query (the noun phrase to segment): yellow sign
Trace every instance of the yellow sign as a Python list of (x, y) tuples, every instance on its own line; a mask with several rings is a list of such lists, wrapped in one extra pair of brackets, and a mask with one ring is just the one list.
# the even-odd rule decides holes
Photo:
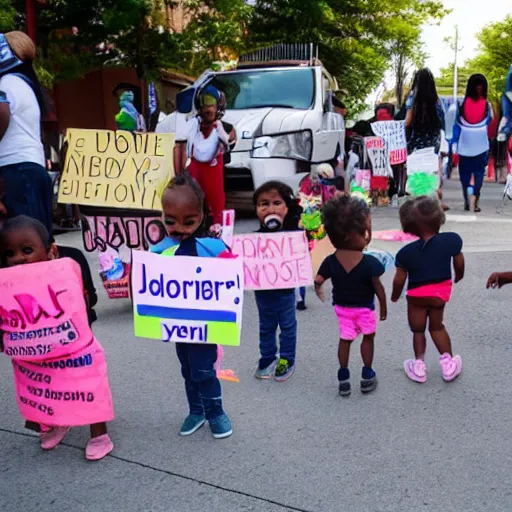
[(66, 134), (67, 152), (59, 188), (59, 203), (150, 210), (161, 210), (161, 197), (166, 186), (174, 174), (173, 161), (174, 135), (151, 133), (143, 134), (120, 131), (69, 129)]

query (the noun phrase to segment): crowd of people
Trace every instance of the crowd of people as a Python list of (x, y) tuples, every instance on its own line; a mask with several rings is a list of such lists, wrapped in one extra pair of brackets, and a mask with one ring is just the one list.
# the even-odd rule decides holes
[[(45, 169), (40, 127), (44, 104), (33, 66), (35, 48), (31, 40), (21, 32), (0, 35), (0, 177), (4, 187), (1, 205), (2, 211), (8, 218), (0, 233), (0, 264), (6, 268), (71, 256), (81, 265), (85, 300), (90, 325), (96, 318), (93, 309), (97, 299), (87, 262), (81, 253), (55, 244), (52, 232), (50, 181)], [(335, 251), (322, 262), (314, 281), (317, 296), (324, 301), (323, 284), (330, 279), (333, 285), (332, 302), (339, 323), (338, 374), (339, 395), (346, 397), (351, 393), (349, 359), (352, 343), (362, 334), (361, 352), (363, 363), (359, 388), (364, 394), (373, 392), (378, 384), (373, 365), (375, 338), (379, 319), (384, 322), (388, 317), (386, 290), (380, 280), (386, 269), (377, 258), (364, 252), (372, 240), (371, 211), (366, 201), (337, 190), (322, 206), (322, 223)], [(427, 329), (438, 351), (444, 380), (452, 381), (462, 372), (462, 360), (454, 351), (444, 324), (445, 309), (451, 297), (452, 286), (464, 278), (463, 242), (459, 234), (440, 232), (445, 220), (442, 203), (433, 195), (406, 199), (398, 213), (403, 231), (419, 238), (398, 252), (391, 301), (398, 302), (407, 284), (408, 321), (413, 337), (414, 357), (403, 362), (405, 373), (413, 381), (423, 383), (428, 379), (425, 358)], [(177, 176), (169, 183), (162, 197), (163, 222), (168, 236), (151, 251), (169, 257), (187, 256), (233, 258), (230, 248), (220, 239), (210, 235), (217, 232), (225, 205), (223, 174), (224, 159), (235, 140), (234, 128), (221, 121), (225, 99), (220, 91), (207, 86), (196, 99), (197, 117), (184, 136), (179, 135), (175, 158)], [(208, 422), (215, 439), (231, 436), (234, 428), (224, 407), (221, 385), (214, 367), (220, 354), (217, 345), (176, 343), (176, 351), (181, 367), (189, 409), (180, 431), (181, 436), (190, 436)], [(259, 360), (254, 377), (284, 382), (292, 376), (296, 367), (297, 321), (295, 289), (256, 291), (256, 301), (259, 317)], [(469, 80), (465, 99), (458, 106), (452, 143), (458, 145), (460, 177), (466, 209), (470, 208), (469, 187), (473, 177), (474, 212), (480, 211), (479, 198), (489, 150), (488, 130), (494, 116), (492, 107), (487, 99), (487, 83), (483, 75), (473, 75)], [(429, 69), (418, 71), (406, 103), (405, 122), (409, 152), (432, 147), (439, 155), (445, 126), (445, 113)], [(301, 208), (293, 190), (280, 181), (269, 181), (256, 190), (253, 199), (260, 233), (300, 230)], [(108, 416), (90, 426), (91, 436), (85, 452), (88, 460), (100, 460), (110, 453), (114, 447), (107, 431)], [(59, 445), (73, 425), (39, 424), (28, 419), (26, 426), (40, 432), (41, 447), (49, 451)], [(121, 97), (121, 110), (117, 119), (119, 126), (133, 131), (143, 127), (140, 115), (133, 107), (133, 97), (127, 93)], [(406, 196), (404, 165), (393, 170), (393, 193), (399, 196)], [(512, 281), (512, 273), (490, 275), (487, 287), (500, 287)], [(376, 109), (376, 119), (383, 121), (394, 119), (388, 106)], [(358, 123), (354, 129), (355, 135), (366, 136), (371, 130), (370, 123)], [(102, 346), (93, 338), (90, 343), (96, 353), (103, 354)], [(346, 113), (346, 106), (339, 102), (335, 106)], [(379, 304), (379, 316), (376, 312), (375, 297)], [(68, 358), (74, 355), (70, 344)]]

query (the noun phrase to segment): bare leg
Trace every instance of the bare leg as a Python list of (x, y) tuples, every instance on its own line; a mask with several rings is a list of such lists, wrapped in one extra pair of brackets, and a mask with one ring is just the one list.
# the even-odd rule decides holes
[(375, 334), (369, 335), (364, 335), (361, 345), (361, 354), (364, 366), (368, 368), (372, 368), (373, 361), (374, 355), (374, 345)]
[(443, 323), (444, 311), (444, 306), (442, 307), (430, 308), (429, 313), (429, 331), (436, 347), (441, 355), (447, 353), (453, 356), (452, 351), (451, 341), (449, 336)]
[(417, 303), (409, 298), (408, 303), (408, 317), (410, 328), (413, 333), (413, 347), (416, 359), (424, 360), (426, 349), (426, 338), (425, 334), (427, 323), (428, 311), (428, 307)]
[(97, 423), (99, 424), (94, 424), (90, 426), (91, 438), (95, 438), (107, 434), (107, 428), (106, 423)]
[(348, 366), (349, 361), (350, 349), (352, 342), (352, 341), (340, 339), (338, 354), (339, 363), (341, 368), (347, 368)]

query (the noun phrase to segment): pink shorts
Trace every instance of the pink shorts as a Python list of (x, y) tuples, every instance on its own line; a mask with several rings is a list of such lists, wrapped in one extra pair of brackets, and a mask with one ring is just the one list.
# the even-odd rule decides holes
[(344, 340), (353, 341), (361, 334), (366, 335), (375, 334), (377, 326), (377, 319), (376, 312), (368, 308), (352, 308), (339, 306), (335, 305), (334, 308), (339, 321), (340, 329), (340, 338)]
[(450, 301), (453, 285), (451, 279), (446, 281), (422, 286), (407, 291), (407, 296), (413, 297), (426, 298), (438, 298), (442, 300), (446, 303)]

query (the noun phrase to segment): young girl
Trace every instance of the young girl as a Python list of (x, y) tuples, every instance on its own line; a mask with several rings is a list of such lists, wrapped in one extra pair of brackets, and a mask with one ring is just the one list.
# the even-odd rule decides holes
[(392, 301), (397, 302), (408, 279), (407, 295), (409, 324), (413, 335), (413, 345), (415, 358), (404, 362), (404, 368), (408, 377), (415, 382), (424, 383), (427, 379), (427, 371), (424, 359), (426, 348), (426, 339), (425, 332), (428, 324), (429, 332), (441, 356), (440, 360), (444, 381), (453, 381), (462, 371), (462, 362), (460, 356), (453, 356), (450, 338), (443, 323), (445, 305), (450, 299), (452, 288), (452, 260), (455, 273), (455, 284), (464, 278), (464, 257), (462, 251), (463, 241), (457, 233), (438, 233), (445, 220), (445, 215), (438, 200), (434, 197), (420, 196), (405, 203), (400, 209), (400, 219), (404, 232), (418, 236), (420, 239), (402, 248), (396, 256), (396, 274), (393, 285)]
[[(206, 238), (208, 230), (206, 225), (207, 213), (204, 194), (196, 181), (188, 175), (180, 175), (172, 180), (163, 194), (162, 203), (164, 219), (168, 235), (162, 242), (151, 249), (155, 253), (174, 256), (224, 257), (226, 252), (226, 245), (219, 239)], [(214, 366), (218, 357), (218, 345), (208, 344), (176, 343), (176, 350), (181, 366), (190, 411), (181, 428), (180, 435), (188, 436), (194, 433), (208, 421), (214, 438), (219, 439), (229, 437), (232, 433), (231, 421), (223, 409), (221, 385)]]
[(324, 260), (315, 279), (315, 290), (321, 301), (326, 300), (321, 287), (326, 280), (331, 279), (333, 287), (333, 303), (340, 327), (340, 339), (338, 353), (340, 368), (338, 372), (339, 394), (345, 397), (351, 394), (350, 373), (348, 367), (351, 343), (362, 333), (361, 354), (364, 364), (360, 386), (361, 392), (370, 393), (377, 387), (376, 373), (372, 368), (374, 352), (374, 342), (377, 324), (375, 309), (375, 295), (379, 301), (381, 322), (387, 318), (386, 294), (380, 279), (386, 269), (374, 256), (362, 253), (371, 240), (371, 220), (370, 209), (365, 201), (342, 194), (328, 202), (323, 209), (323, 220), (327, 234), (336, 251)]
[[(46, 229), (42, 223), (35, 219), (24, 216), (18, 216), (7, 221), (0, 234), (0, 242), (2, 265), (6, 267), (49, 261), (59, 257), (57, 247), (49, 242), (50, 238)], [(100, 371), (98, 367), (91, 368), (91, 379), (105, 379), (98, 383), (97, 388), (105, 391), (104, 395), (96, 398), (104, 403), (105, 409), (110, 411), (102, 422), (91, 425), (91, 437), (86, 448), (85, 455), (88, 460), (101, 460), (113, 450), (113, 444), (108, 434), (105, 422), (113, 419), (112, 399), (110, 394), (110, 390), (106, 376), (102, 377), (97, 375)], [(70, 429), (70, 426), (52, 425), (41, 425), (41, 447), (45, 450), (52, 450), (60, 444)], [(24, 366), (37, 372), (41, 365), (57, 368), (60, 362), (65, 362), (74, 356), (73, 345), (69, 345), (71, 351), (64, 357), (35, 362), (23, 361)], [(103, 349), (97, 340), (93, 337), (88, 348), (94, 360), (104, 360)], [(61, 366), (59, 371), (64, 375), (64, 371), (71, 374), (65, 378), (69, 379), (73, 377), (72, 372), (76, 369)], [(38, 425), (29, 421), (28, 428), (34, 428)], [(82, 372), (86, 368), (79, 368)], [(82, 418), (77, 418), (80, 422)]]
[[(280, 290), (264, 290), (255, 292), (257, 305), (259, 313), (259, 340), (260, 358), (255, 377), (259, 379), (270, 379), (273, 374), (276, 381), (281, 382), (285, 381), (291, 377), (295, 368), (297, 326), (295, 296), (295, 289), (282, 289)], [(269, 181), (260, 186), (255, 192), (253, 198), (257, 216), (260, 222), (259, 232), (266, 233), (280, 231), (291, 231), (298, 230), (301, 210), (290, 186), (278, 181)], [(276, 336), (278, 325), (281, 329), (280, 338), (279, 359), (277, 358), (278, 350)]]

